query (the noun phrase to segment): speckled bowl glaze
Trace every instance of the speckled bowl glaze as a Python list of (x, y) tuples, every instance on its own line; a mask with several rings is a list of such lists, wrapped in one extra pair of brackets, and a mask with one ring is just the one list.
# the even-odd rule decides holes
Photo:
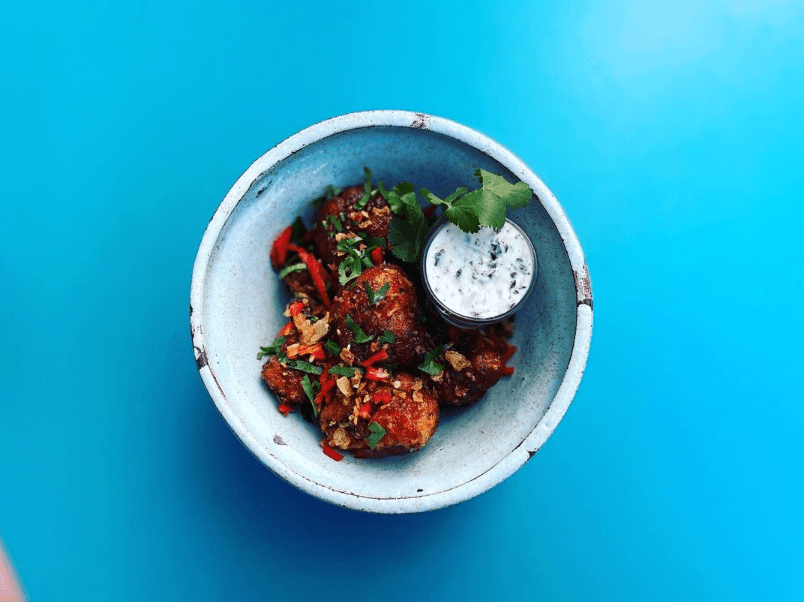
[[(540, 179), (512, 153), (474, 130), (443, 118), (403, 111), (370, 111), (343, 115), (314, 125), (283, 141), (256, 161), (235, 183), (210, 221), (199, 248), (192, 277), (190, 319), (194, 352), (200, 375), (220, 413), (245, 446), (280, 477), (314, 496), (345, 507), (379, 513), (409, 513), (445, 507), (471, 498), (502, 482), (536, 453), (563, 417), (579, 385), (588, 356), (592, 327), (592, 293), (582, 249), (559, 203)], [(535, 289), (516, 317), (514, 376), (502, 379), (480, 402), (463, 409), (443, 412), (437, 432), (422, 451), (404, 456), (359, 461), (348, 454), (338, 463), (321, 453), (319, 428), (304, 421), (298, 413), (283, 417), (277, 410), (277, 401), (260, 379), (259, 346), (268, 344), (287, 320), (282, 314), (289, 296), (269, 264), (271, 241), (300, 214), (312, 223), (311, 199), (321, 196), (330, 184), (340, 187), (362, 182), (364, 165), (371, 169), (375, 180), (390, 186), (405, 180), (443, 197), (458, 187), (477, 188), (474, 170), (479, 167), (528, 184), (537, 196), (526, 208), (511, 212), (511, 217), (526, 231), (536, 250), (540, 267)]]

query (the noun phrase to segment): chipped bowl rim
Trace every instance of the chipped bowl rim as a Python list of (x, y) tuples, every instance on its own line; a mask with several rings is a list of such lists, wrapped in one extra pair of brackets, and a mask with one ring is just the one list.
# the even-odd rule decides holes
[[(313, 124), (279, 143), (260, 157), (238, 178), (216, 210), (203, 235), (193, 267), (190, 296), (190, 325), (193, 349), (200, 376), (218, 410), (233, 432), (254, 455), (280, 477), (305, 492), (336, 505), (369, 512), (398, 514), (433, 510), (456, 504), (481, 494), (509, 477), (536, 453), (556, 428), (566, 412), (580, 384), (590, 349), (593, 320), (593, 308), (591, 283), (582, 248), (570, 223), (557, 199), (537, 175), (521, 160), (503, 146), (473, 129), (448, 119), (423, 113), (400, 110), (372, 110), (344, 114)], [(503, 165), (516, 177), (531, 187), (558, 231), (572, 269), (576, 294), (576, 326), (571, 355), (561, 383), (546, 412), (534, 428), (509, 454), (488, 470), (455, 487), (413, 497), (372, 497), (353, 492), (335, 490), (289, 468), (256, 438), (227, 399), (207, 361), (203, 320), (207, 268), (217, 241), (230, 215), (254, 182), (270, 169), (305, 147), (342, 132), (372, 127), (396, 127), (428, 130), (467, 144)]]

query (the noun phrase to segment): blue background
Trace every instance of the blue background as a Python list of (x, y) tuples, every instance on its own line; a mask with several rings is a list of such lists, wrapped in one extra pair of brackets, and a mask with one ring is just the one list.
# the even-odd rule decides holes
[[(572, 2), (495, 1), (378, 3), (344, 2), (94, 2), (5, 4), (0, 29), (0, 338), (0, 533), (32, 600), (488, 599), (506, 596), (551, 601), (804, 600), (804, 507), (801, 362), (802, 161), (804, 154), (804, 4), (795, 0), (758, 3), (716, 0)], [(536, 171), (561, 201), (587, 253), (594, 288), (596, 320), (588, 368), (576, 399), (557, 431), (532, 461), (492, 491), (455, 507), (411, 517), (367, 515), (331, 506), (291, 488), (258, 463), (232, 435), (209, 399), (195, 369), (189, 336), (188, 303), (192, 262), (207, 221), (235, 179), (268, 148), (316, 121), (349, 111), (399, 107), (443, 116), (472, 126), (511, 149)]]

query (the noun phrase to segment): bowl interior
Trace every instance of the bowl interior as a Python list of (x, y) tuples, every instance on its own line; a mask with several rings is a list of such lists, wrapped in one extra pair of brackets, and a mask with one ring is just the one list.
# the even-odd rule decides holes
[(296, 413), (284, 418), (277, 410), (277, 401), (260, 379), (261, 361), (255, 358), (260, 346), (269, 344), (287, 320), (282, 313), (289, 296), (268, 262), (271, 242), (300, 214), (310, 226), (314, 213), (310, 200), (323, 194), (330, 184), (342, 187), (362, 182), (364, 165), (372, 170), (374, 181), (382, 181), (388, 188), (404, 180), (444, 196), (460, 185), (474, 190), (478, 184), (473, 172), (477, 166), (516, 180), (507, 168), (473, 146), (429, 130), (406, 127), (368, 127), (342, 132), (307, 145), (258, 176), (233, 209), (217, 239), (207, 264), (203, 290), (203, 331), (207, 364), (220, 391), (218, 407), (247, 446), (281, 476), (316, 495), (328, 492), (371, 500), (414, 499), (442, 495), (485, 474), (507, 457), (539, 425), (564, 378), (572, 351), (576, 324), (576, 293), (572, 269), (562, 240), (550, 216), (535, 198), (527, 208), (508, 213), (529, 235), (538, 255), (539, 271), (534, 291), (516, 317), (514, 376), (502, 379), (481, 401), (468, 408), (443, 412), (438, 430), (424, 450), (413, 454), (376, 460), (357, 460), (348, 454), (338, 463), (321, 453), (319, 430)]

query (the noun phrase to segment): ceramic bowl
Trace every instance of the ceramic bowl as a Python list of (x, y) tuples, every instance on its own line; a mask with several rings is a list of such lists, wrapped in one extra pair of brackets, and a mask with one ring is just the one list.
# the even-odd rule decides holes
[[(224, 198), (205, 231), (194, 266), (191, 290), (190, 325), (196, 362), (203, 381), (220, 413), (240, 440), (261, 461), (287, 482), (323, 500), (358, 510), (385, 513), (408, 513), (440, 508), (472, 498), (503, 481), (534, 455), (564, 416), (580, 382), (588, 354), (592, 327), (592, 299), (590, 281), (582, 249), (558, 201), (534, 172), (502, 146), (470, 128), (442, 118), (403, 111), (369, 111), (344, 115), (313, 125), (274, 147), (247, 169)], [(514, 375), (502, 379), (480, 401), (467, 408), (443, 412), (437, 431), (424, 450), (403, 456), (359, 460), (348, 454), (338, 463), (321, 453), (319, 429), (295, 413), (285, 417), (277, 411), (277, 401), (260, 379), (259, 347), (269, 344), (287, 319), (282, 315), (289, 295), (268, 262), (270, 247), (279, 232), (301, 214), (310, 225), (314, 213), (309, 201), (322, 195), (330, 184), (341, 187), (363, 182), (363, 166), (371, 168), (375, 180), (390, 186), (405, 180), (443, 197), (461, 185), (473, 190), (478, 184), (473, 172), (478, 167), (528, 184), (537, 197), (525, 208), (509, 213), (530, 237), (538, 256), (539, 272), (534, 291), (516, 317)]]

